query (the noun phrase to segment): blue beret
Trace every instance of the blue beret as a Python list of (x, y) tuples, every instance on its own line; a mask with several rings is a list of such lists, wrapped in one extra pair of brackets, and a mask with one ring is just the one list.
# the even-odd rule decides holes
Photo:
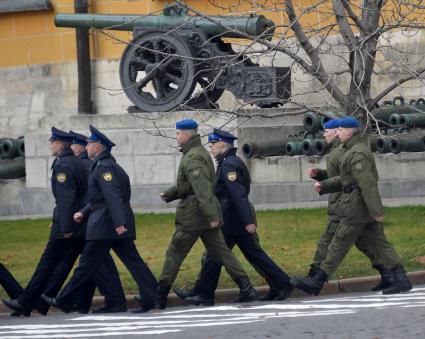
[(50, 141), (55, 141), (55, 140), (68, 142), (72, 142), (73, 138), (69, 133), (58, 129), (54, 127), (52, 127), (51, 130), (51, 136), (49, 140)]
[(176, 129), (182, 130), (186, 130), (197, 129), (198, 127), (198, 126), (197, 122), (191, 119), (186, 119), (184, 120), (183, 120), (176, 122)]
[(334, 119), (327, 121), (324, 125), (324, 129), (335, 129), (340, 127), (339, 122), (340, 119)]
[(235, 139), (237, 139), (237, 137), (236, 137), (230, 133), (219, 129), (214, 129), (212, 135), (211, 133), (208, 137), (208, 141), (209, 143), (217, 141), (222, 141), (233, 145)]
[(92, 125), (89, 125), (89, 127), (91, 134), (88, 139), (88, 141), (91, 141), (98, 142), (106, 146), (110, 149), (111, 148), (116, 145), (107, 137), (107, 136), (102, 133)]
[(78, 144), (84, 146), (88, 145), (87, 144), (87, 140), (88, 138), (84, 135), (74, 132), (72, 130), (68, 133), (73, 137), (72, 143), (74, 144)]
[(353, 117), (349, 116), (351, 117), (347, 117), (339, 119), (339, 127), (344, 128), (359, 128), (360, 126), (358, 120)]

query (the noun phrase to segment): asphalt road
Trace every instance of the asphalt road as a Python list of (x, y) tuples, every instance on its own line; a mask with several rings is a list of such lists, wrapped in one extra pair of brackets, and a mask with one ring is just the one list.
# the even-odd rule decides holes
[(45, 317), (37, 316), (15, 318), (0, 313), (0, 339), (53, 338), (207, 338), (286, 338), (293, 339), (306, 338), (347, 339), (352, 338), (383, 339), (392, 338), (396, 339), (425, 338), (425, 286), (416, 286), (413, 290), (405, 294), (389, 296), (384, 296), (379, 293), (355, 293), (318, 297), (307, 297), (272, 303), (224, 304), (211, 307), (180, 307), (139, 315), (127, 312), (109, 315), (88, 315), (53, 313)]

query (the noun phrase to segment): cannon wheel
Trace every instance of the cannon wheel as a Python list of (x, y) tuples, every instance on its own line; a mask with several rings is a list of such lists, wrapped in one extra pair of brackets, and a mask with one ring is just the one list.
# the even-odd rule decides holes
[(199, 76), (196, 83), (200, 86), (198, 91), (198, 87), (195, 87), (189, 99), (186, 99), (185, 105), (193, 109), (199, 109), (218, 108), (218, 105), (215, 104), (218, 99), (220, 98), (224, 91), (224, 88), (218, 88), (215, 86), (210, 85), (214, 79), (209, 79), (209, 77), (205, 77)]
[(163, 31), (150, 31), (133, 39), (126, 48), (123, 54), (120, 65), (120, 77), (123, 88), (127, 96), (140, 110), (148, 112), (166, 112), (174, 109), (184, 102), (186, 98), (190, 97), (194, 89), (196, 82), (194, 75), (194, 62), (190, 59), (192, 56), (190, 50), (186, 43), (181, 39), (171, 34), (167, 34)]

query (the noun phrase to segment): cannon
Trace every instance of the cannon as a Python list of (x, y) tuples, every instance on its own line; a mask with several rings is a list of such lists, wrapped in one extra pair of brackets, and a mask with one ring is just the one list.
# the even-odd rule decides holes
[(379, 153), (383, 153), (382, 154), (391, 152), (391, 146), (390, 148), (391, 142), (390, 143), (390, 138), (391, 137), (382, 135), (376, 138), (376, 149)]
[[(316, 133), (309, 131), (308, 131), (304, 133), (304, 139), (301, 144), (301, 151), (303, 155), (310, 156), (316, 153), (316, 144), (319, 140), (323, 140), (324, 142), (323, 133)], [(320, 151), (319, 149), (319, 153), (322, 153), (321, 149)], [(319, 154), (322, 155), (324, 154)]]
[(421, 127), (425, 127), (425, 111), (421, 113), (420, 112), (416, 113), (406, 114), (400, 114), (399, 119), (399, 125), (404, 126), (411, 128)]
[(425, 99), (421, 98), (414, 101), (411, 100), (409, 104), (405, 104), (403, 97), (395, 97), (392, 102), (390, 101), (384, 101), (384, 106), (373, 110), (371, 113), (378, 122), (379, 123), (385, 126), (391, 125), (395, 126), (398, 125), (402, 125), (401, 120), (401, 115), (406, 114), (420, 113), (421, 111), (425, 112)]
[(242, 147), (242, 153), (247, 159), (256, 158), (274, 156), (281, 156), (285, 154), (286, 149), (286, 145), (287, 139), (280, 139), (272, 141), (260, 143), (249, 143), (251, 142), (245, 143)]
[(425, 132), (414, 132), (411, 134), (401, 134), (390, 138), (390, 148), (391, 152), (397, 154), (401, 152), (423, 152), (425, 149)]
[(0, 179), (17, 179), (25, 177), (26, 173), (25, 172), (25, 160), (22, 158), (17, 158), (13, 159), (8, 159), (0, 160)]
[[(19, 145), (21, 144), (20, 139), (17, 139), (5, 138), (1, 140), (0, 145), (0, 152), (3, 158), (10, 159), (15, 158), (19, 153), (19, 148), (23, 146)], [(23, 143), (23, 138), (22, 141)]]
[(217, 107), (215, 103), (226, 89), (232, 92), (237, 98), (260, 107), (276, 107), (290, 97), (290, 67), (261, 67), (249, 59), (247, 55), (235, 53), (230, 43), (226, 43), (223, 38), (259, 37), (270, 39), (274, 31), (274, 23), (261, 15), (237, 16), (213, 16), (209, 18), (201, 16), (189, 16), (186, 8), (178, 3), (165, 7), (161, 15), (131, 15), (57, 14), (54, 19), (57, 27), (89, 28), (109, 30), (133, 31), (133, 38), (124, 50), (120, 64), (120, 79), (124, 92), (137, 109), (129, 108), (129, 111), (164, 112), (173, 110), (178, 107), (199, 109)]

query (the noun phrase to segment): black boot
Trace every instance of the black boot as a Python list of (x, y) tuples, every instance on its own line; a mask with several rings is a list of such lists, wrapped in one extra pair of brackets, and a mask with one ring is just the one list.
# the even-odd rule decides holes
[(393, 277), (393, 281), (391, 285), (385, 289), (381, 290), (384, 295), (391, 294), (395, 294), (409, 291), (412, 287), (412, 285), (404, 270), (404, 269), (401, 265), (397, 265), (390, 271), (392, 271)]
[(158, 291), (157, 289), (158, 295), (158, 308), (162, 310), (166, 308), (168, 294), (170, 290), (171, 286), (165, 281), (164, 280), (160, 280), (158, 283)]
[(248, 277), (244, 276), (239, 278), (235, 281), (238, 286), (240, 290), (238, 298), (235, 299), (234, 302), (248, 302), (253, 301), (257, 299), (257, 296), (256, 291), (252, 285)]
[(318, 295), (323, 287), (324, 283), (326, 282), (328, 278), (327, 274), (324, 271), (320, 270), (319, 271), (314, 277), (308, 277), (304, 278), (304, 277), (295, 276), (291, 278), (291, 284), (295, 287), (296, 287), (309, 294)]
[(282, 288), (278, 290), (278, 295), (272, 300), (277, 301), (282, 301), (287, 299), (290, 295), (293, 289), (294, 288), (290, 282), (287, 282), (289, 283)]
[(319, 274), (320, 268), (316, 267), (317, 266), (310, 265), (310, 268), (306, 276), (307, 277), (311, 277), (311, 278), (315, 276), (318, 272)]
[(13, 311), (11, 315), (12, 316), (18, 316), (22, 314), (23, 315), (27, 317), (29, 317), (31, 313), (31, 310), (29, 309), (24, 308), (18, 301), (17, 299), (3, 299), (2, 301), (5, 306), (6, 306)]
[(184, 300), (185, 300), (190, 297), (194, 297), (196, 294), (194, 289), (187, 289), (175, 287), (174, 286), (173, 290), (177, 296)]
[(374, 265), (373, 267), (378, 270), (381, 276), (381, 281), (375, 286), (370, 290), (374, 291), (379, 291), (385, 289), (390, 286), (393, 281), (393, 275), (391, 270), (382, 265)]

